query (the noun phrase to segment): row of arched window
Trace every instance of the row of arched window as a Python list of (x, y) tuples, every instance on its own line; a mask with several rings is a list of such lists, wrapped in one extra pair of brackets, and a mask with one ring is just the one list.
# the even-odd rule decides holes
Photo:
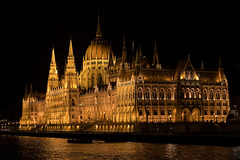
[(159, 92), (158, 92), (157, 88), (153, 88), (152, 92), (150, 88), (146, 88), (145, 92), (142, 87), (138, 88), (137, 95), (138, 98), (144, 98), (148, 99), (151, 98), (157, 99), (156, 98), (164, 99), (166, 97), (167, 99), (171, 99), (175, 97), (176, 97), (176, 89), (174, 89), (174, 93), (171, 88), (167, 89), (167, 90), (166, 94), (165, 91), (162, 87)]
[[(158, 109), (157, 108), (153, 108), (152, 112), (150, 109), (151, 108), (146, 108), (146, 114), (149, 115), (158, 115), (159, 113), (158, 114)], [(165, 114), (165, 110), (166, 109), (162, 108), (160, 110), (160, 115), (165, 115), (166, 113)], [(139, 116), (143, 115), (143, 110), (141, 107), (139, 110)], [(167, 114), (168, 115), (172, 115), (172, 110), (170, 109), (166, 110), (168, 111)]]

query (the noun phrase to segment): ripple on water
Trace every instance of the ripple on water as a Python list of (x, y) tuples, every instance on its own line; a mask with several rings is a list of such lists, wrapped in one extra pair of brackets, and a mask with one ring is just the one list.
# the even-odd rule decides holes
[(0, 138), (1, 155), (1, 159), (112, 159), (116, 160), (121, 159), (131, 160), (158, 159), (209, 159), (207, 160), (216, 159), (240, 159), (240, 146), (229, 147), (219, 146), (194, 145), (180, 144), (172, 144), (150, 143), (114, 143), (92, 144), (77, 144), (67, 143), (67, 139), (55, 138), (38, 137), (16, 136), (9, 136), (1, 135)]

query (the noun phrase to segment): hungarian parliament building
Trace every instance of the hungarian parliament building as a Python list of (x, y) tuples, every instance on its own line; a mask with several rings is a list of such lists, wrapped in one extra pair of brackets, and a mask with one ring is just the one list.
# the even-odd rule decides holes
[(38, 93), (33, 91), (32, 86), (28, 92), (27, 88), (22, 103), (22, 116), (20, 120), (20, 129), (29, 130), (36, 128), (41, 130), (64, 131), (85, 131), (124, 132), (136, 130), (136, 124), (150, 124), (198, 122), (226, 122), (227, 117), (229, 110), (229, 94), (228, 83), (222, 67), (220, 57), (218, 69), (214, 70), (206, 70), (203, 61), (200, 69), (195, 69), (191, 61), (189, 56), (184, 59), (179, 61), (176, 68), (163, 68), (159, 62), (156, 40), (153, 46), (152, 63), (148, 61), (148, 57), (143, 54), (140, 46), (136, 49), (132, 50), (133, 54), (128, 54), (125, 39), (123, 38), (122, 57), (117, 58), (108, 44), (103, 38), (100, 26), (100, 17), (98, 17), (98, 25), (95, 38), (88, 47), (82, 62), (82, 67), (80, 72), (76, 70), (75, 61), (72, 43), (72, 39), (70, 39), (69, 48), (64, 74), (59, 78), (55, 56), (54, 46), (52, 52), (48, 79), (46, 93)]

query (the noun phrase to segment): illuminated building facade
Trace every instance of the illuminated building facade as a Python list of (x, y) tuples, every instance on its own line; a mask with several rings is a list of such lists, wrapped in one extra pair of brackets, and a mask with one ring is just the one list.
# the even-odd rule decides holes
[(72, 41), (70, 38), (69, 51), (64, 74), (60, 80), (57, 71), (54, 48), (52, 50), (52, 56), (51, 60), (46, 94), (37, 94), (30, 90), (30, 94), (26, 92), (23, 101), (22, 117), (20, 123), (22, 129), (40, 128), (43, 130), (88, 130), (92, 127), (92, 131), (134, 131), (136, 124), (147, 122), (148, 123), (183, 122), (226, 122), (227, 115), (229, 110), (229, 96), (228, 83), (221, 64), (221, 58), (219, 62), (218, 70), (212, 71), (206, 70), (203, 63), (200, 69), (196, 70), (190, 60), (190, 56), (183, 60), (179, 61), (176, 68), (163, 68), (159, 62), (157, 46), (155, 41), (153, 52), (153, 61), (151, 65), (146, 56), (142, 54), (141, 46), (134, 52), (134, 56), (128, 56), (126, 47), (125, 38), (123, 40), (122, 57), (116, 59), (111, 48), (103, 38), (100, 26), (100, 19), (98, 16), (98, 25), (95, 40), (92, 41), (83, 58), (83, 66), (79, 73), (76, 70)]

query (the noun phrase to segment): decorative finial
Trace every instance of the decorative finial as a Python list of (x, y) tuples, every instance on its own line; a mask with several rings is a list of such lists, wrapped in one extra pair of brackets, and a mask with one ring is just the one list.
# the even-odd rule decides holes
[(97, 39), (102, 38), (102, 33), (100, 25), (100, 11), (98, 11), (98, 25), (96, 33), (96, 37)]

